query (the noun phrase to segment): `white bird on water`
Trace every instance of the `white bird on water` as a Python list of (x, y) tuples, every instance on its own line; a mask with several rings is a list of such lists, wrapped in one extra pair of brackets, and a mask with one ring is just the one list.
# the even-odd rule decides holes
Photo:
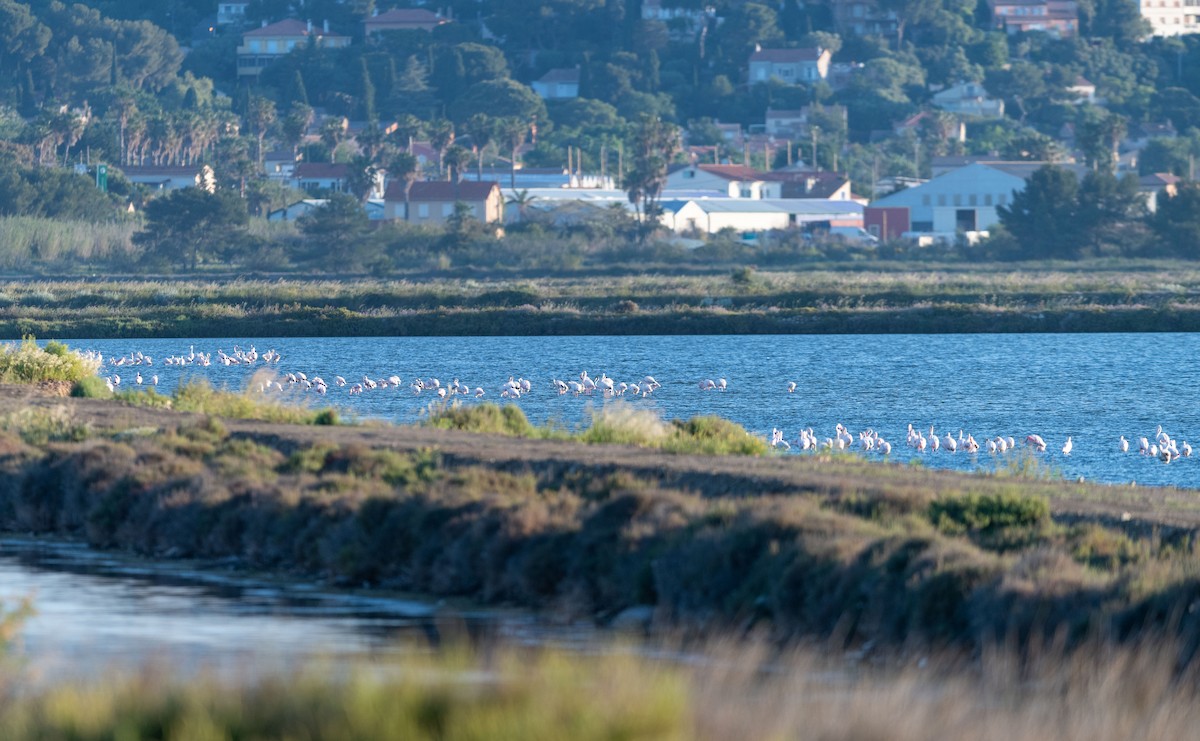
[(1125, 453), (1128, 451), (1129, 445), (1128, 441), (1122, 434), (1120, 437), (1119, 448), (1120, 452)]
[(1066, 443), (1062, 446), (1062, 452), (1064, 456), (1069, 456), (1073, 448), (1072, 436), (1068, 436)]

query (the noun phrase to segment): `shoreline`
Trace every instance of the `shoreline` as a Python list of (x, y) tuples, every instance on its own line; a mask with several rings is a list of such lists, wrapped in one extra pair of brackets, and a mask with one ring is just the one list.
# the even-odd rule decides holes
[[(531, 439), (414, 427), (325, 427), (215, 418), (97, 400), (38, 397), (26, 388), (0, 387), (0, 411), (9, 432), (0, 439), (0, 529), (81, 538), (93, 547), (121, 550), (154, 559), (240, 559), (252, 570), (339, 587), (370, 587), (578, 617), (605, 624), (632, 610), (657, 626), (737, 634), (762, 625), (779, 641), (825, 640), (899, 647), (912, 643), (977, 648), (1001, 635), (1037, 636), (1079, 625), (1122, 642), (1165, 625), (1175, 606), (1190, 604), (1199, 585), (1190, 574), (1191, 543), (1200, 531), (1200, 512), (1185, 506), (1188, 492), (946, 472), (825, 455), (802, 458), (674, 454), (632, 446)], [(18, 411), (28, 430), (52, 439), (38, 444), (13, 425)], [(1188, 619), (1177, 630), (1200, 631), (1200, 624)]]

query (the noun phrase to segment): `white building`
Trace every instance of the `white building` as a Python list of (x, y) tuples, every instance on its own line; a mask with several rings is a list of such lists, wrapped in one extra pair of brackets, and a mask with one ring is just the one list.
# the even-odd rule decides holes
[(1139, 0), (1139, 8), (1141, 15), (1151, 24), (1153, 36), (1173, 36), (1200, 32), (1200, 0)]
[(982, 85), (975, 83), (963, 83), (949, 87), (932, 96), (932, 105), (947, 112), (965, 116), (981, 118), (998, 118), (1004, 116), (1004, 104), (1002, 100), (992, 99)]
[[(311, 213), (328, 202), (327, 199), (305, 199), (291, 204), (283, 208), (268, 212), (267, 221), (287, 221), (292, 222)], [(370, 199), (363, 205), (369, 220), (374, 221), (384, 220), (384, 202), (380, 199)]]
[(751, 85), (765, 83), (773, 78), (788, 84), (809, 84), (825, 79), (828, 75), (831, 57), (831, 53), (828, 49), (814, 48), (802, 48), (798, 49), (757, 49), (749, 58), (749, 80)]
[[(971, 234), (986, 231), (999, 222), (997, 207), (1010, 205), (1014, 194), (1023, 190), (1029, 177), (1040, 168), (1052, 163), (1038, 162), (991, 162), (970, 164), (913, 187), (907, 188), (872, 202), (870, 209), (907, 209), (910, 233), (952, 240), (960, 233)], [(1072, 165), (1059, 165), (1083, 174), (1084, 168)]]
[(745, 165), (721, 165), (697, 164), (675, 169), (668, 174), (664, 191), (681, 190), (694, 190), (718, 192), (731, 199), (745, 199), (782, 198), (782, 183), (768, 180), (763, 174)]
[(227, 25), (236, 23), (240, 23), (244, 21), (248, 2), (218, 2), (217, 19), (217, 25)]
[(537, 80), (531, 83), (531, 88), (542, 98), (546, 100), (556, 100), (578, 98), (581, 74), (579, 66), (577, 66), (572, 68), (558, 68), (550, 70)]
[(701, 199), (665, 200), (661, 203), (663, 209), (662, 224), (678, 233), (698, 232), (712, 234), (727, 229), (732, 229), (744, 235), (796, 228), (863, 227), (863, 205), (854, 202), (840, 201), (785, 199), (759, 200)]
[(187, 166), (142, 166), (126, 165), (119, 168), (126, 178), (132, 183), (145, 186), (152, 190), (163, 191), (194, 187), (199, 187), (211, 193), (215, 192), (216, 184), (215, 173), (209, 165)]

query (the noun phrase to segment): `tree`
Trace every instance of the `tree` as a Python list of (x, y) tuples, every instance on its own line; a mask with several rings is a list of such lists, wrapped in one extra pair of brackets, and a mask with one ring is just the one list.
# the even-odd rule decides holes
[(280, 130), (286, 143), (290, 145), (295, 155), (306, 132), (314, 119), (315, 114), (312, 108), (304, 103), (297, 101), (292, 103), (291, 107), (281, 123)]
[(444, 175), (444, 157), (447, 150), (455, 141), (455, 131), (453, 123), (444, 119), (432, 122), (429, 130), (430, 144), (438, 153), (438, 168), (439, 176)]
[(1022, 190), (1014, 194), (1010, 205), (996, 207), (1000, 222), (1017, 241), (1019, 253), (1026, 256), (1047, 257), (1076, 257), (1079, 242), (1078, 233), (1075, 222), (1078, 200), (1079, 183), (1074, 173), (1061, 167), (1044, 166), (1033, 173)]
[(527, 189), (516, 191), (506, 199), (506, 204), (515, 206), (518, 213), (518, 220), (524, 222), (526, 217), (526, 213), (530, 205), (537, 200), (537, 196), (530, 194)]
[(629, 201), (634, 205), (640, 226), (638, 234), (640, 243), (656, 227), (659, 214), (658, 200), (666, 181), (669, 165), (680, 149), (680, 136), (677, 128), (656, 118), (645, 116), (641, 120), (635, 136), (630, 166), (622, 186), (627, 192)]
[(328, 252), (331, 245), (337, 245), (360, 236), (369, 228), (369, 220), (361, 202), (353, 196), (342, 193), (331, 193), (324, 203), (299, 219), (296, 224), (306, 238), (321, 251)]
[(412, 186), (420, 177), (419, 163), (416, 157), (409, 153), (401, 151), (393, 156), (388, 167), (389, 174), (394, 178), (403, 182), (404, 206), (404, 220), (409, 222), (410, 214), (410, 204), (409, 199)]
[(181, 266), (196, 270), (201, 254), (216, 254), (217, 248), (227, 242), (249, 222), (245, 203), (233, 191), (225, 190), (210, 193), (203, 189), (192, 187), (172, 191), (166, 195), (150, 201), (145, 208), (145, 228), (134, 236), (134, 243), (147, 248), (146, 259), (151, 262), (177, 262)]
[(256, 137), (257, 144), (256, 159), (260, 172), (264, 167), (264, 140), (269, 130), (276, 120), (276, 110), (274, 102), (269, 99), (259, 96), (253, 96), (248, 103), (247, 120)]
[(1149, 221), (1149, 226), (1157, 240), (1160, 254), (1175, 255), (1194, 259), (1200, 257), (1200, 184), (1193, 182), (1185, 182), (1178, 186), (1175, 195), (1171, 196), (1165, 193), (1160, 193), (1155, 214)]
[(548, 118), (544, 101), (527, 86), (510, 79), (500, 79), (481, 82), (473, 85), (454, 101), (450, 107), (452, 118), (458, 122), (466, 122), (471, 116), (482, 113), (494, 117), (511, 117), (529, 121), (536, 120), (545, 122)]
[(447, 149), (443, 157), (446, 168), (447, 179), (452, 182), (459, 182), (462, 178), (462, 172), (465, 166), (470, 162), (471, 156), (470, 152), (465, 147), (455, 144)]
[(482, 172), (484, 156), (495, 135), (496, 123), (488, 114), (479, 113), (472, 116), (465, 124), (464, 131), (469, 138), (477, 159), (477, 178), (482, 181)]
[(1093, 254), (1100, 255), (1105, 248), (1114, 247), (1129, 252), (1134, 252), (1142, 240), (1134, 237), (1133, 230), (1140, 228), (1147, 214), (1146, 202), (1139, 190), (1137, 178), (1131, 175), (1119, 178), (1107, 171), (1094, 171), (1087, 174), (1080, 183), (1076, 212), (1076, 223), (1082, 248), (1089, 248)]
[(371, 158), (363, 153), (354, 157), (348, 165), (347, 186), (351, 193), (359, 199), (361, 205), (367, 201), (378, 180), (379, 170)]
[(1076, 141), (1084, 155), (1085, 163), (1093, 170), (1113, 171), (1116, 165), (1118, 146), (1127, 131), (1127, 120), (1122, 116), (1097, 108), (1086, 108), (1077, 123), (1076, 130)]
[(502, 118), (497, 121), (497, 138), (508, 145), (510, 153), (510, 187), (515, 188), (515, 174), (518, 164), (519, 153), (525, 143), (529, 130), (529, 125), (526, 121), (516, 118)]

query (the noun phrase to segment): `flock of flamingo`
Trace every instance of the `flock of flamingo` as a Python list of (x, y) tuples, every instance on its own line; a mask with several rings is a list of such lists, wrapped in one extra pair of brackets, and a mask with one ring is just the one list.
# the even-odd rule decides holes
[[(789, 451), (795, 446), (800, 452), (821, 450), (842, 451), (858, 450), (886, 456), (892, 453), (892, 443), (870, 428), (855, 435), (839, 422), (832, 437), (820, 438), (811, 427), (801, 429), (797, 438), (789, 442), (781, 428), (773, 428), (768, 442), (775, 449)], [(982, 449), (993, 456), (1017, 450), (1018, 444), (1013, 436), (985, 437), (982, 442), (960, 429), (957, 434), (939, 435), (931, 425), (928, 434), (909, 423), (904, 444), (919, 454), (978, 454)], [(559, 396), (648, 397), (663, 386), (651, 375), (630, 381), (619, 381), (603, 373), (595, 379), (585, 370), (578, 373), (577, 380), (551, 379), (550, 390)], [(113, 371), (105, 379), (111, 390), (117, 390), (123, 382), (118, 370), (132, 369), (134, 386), (158, 386), (159, 375), (142, 376), (141, 366), (153, 367), (154, 359), (140, 352), (106, 358), (98, 351), (80, 353), (102, 368), (109, 367)], [(1167, 463), (1192, 456), (1192, 447), (1188, 442), (1175, 440), (1159, 426), (1154, 435), (1138, 438), (1135, 453)], [(440, 400), (463, 398), (482, 399), (488, 395), (483, 387), (462, 383), (457, 377), (445, 385), (436, 377), (414, 379), (406, 385), (413, 395), (428, 393)], [(271, 379), (259, 381), (254, 389), (260, 393), (278, 393), (293, 390), (326, 395), (332, 385), (321, 377), (300, 372), (285, 372)], [(245, 349), (235, 346), (230, 354), (218, 348), (214, 364), (228, 366), (278, 366), (283, 356), (273, 348), (261, 353), (253, 346)], [(361, 380), (349, 381), (342, 376), (334, 376), (332, 386), (353, 395), (401, 388), (404, 384), (398, 375), (376, 378), (364, 374)], [(516, 400), (535, 392), (534, 384), (525, 377), (510, 377), (497, 388), (499, 398)], [(168, 356), (163, 363), (175, 367), (197, 366), (208, 367), (214, 365), (213, 353), (197, 352), (192, 345), (188, 353)], [(727, 378), (705, 379), (696, 382), (700, 392), (725, 392), (729, 390)], [(1044, 454), (1049, 444), (1039, 434), (1028, 434), (1022, 442), (1025, 449)], [(1069, 435), (1060, 448), (1062, 456), (1070, 456), (1074, 448), (1073, 438)], [(1128, 453), (1132, 445), (1122, 434), (1117, 443), (1118, 452)], [(788, 381), (781, 390), (789, 394), (796, 393), (797, 382)]]

